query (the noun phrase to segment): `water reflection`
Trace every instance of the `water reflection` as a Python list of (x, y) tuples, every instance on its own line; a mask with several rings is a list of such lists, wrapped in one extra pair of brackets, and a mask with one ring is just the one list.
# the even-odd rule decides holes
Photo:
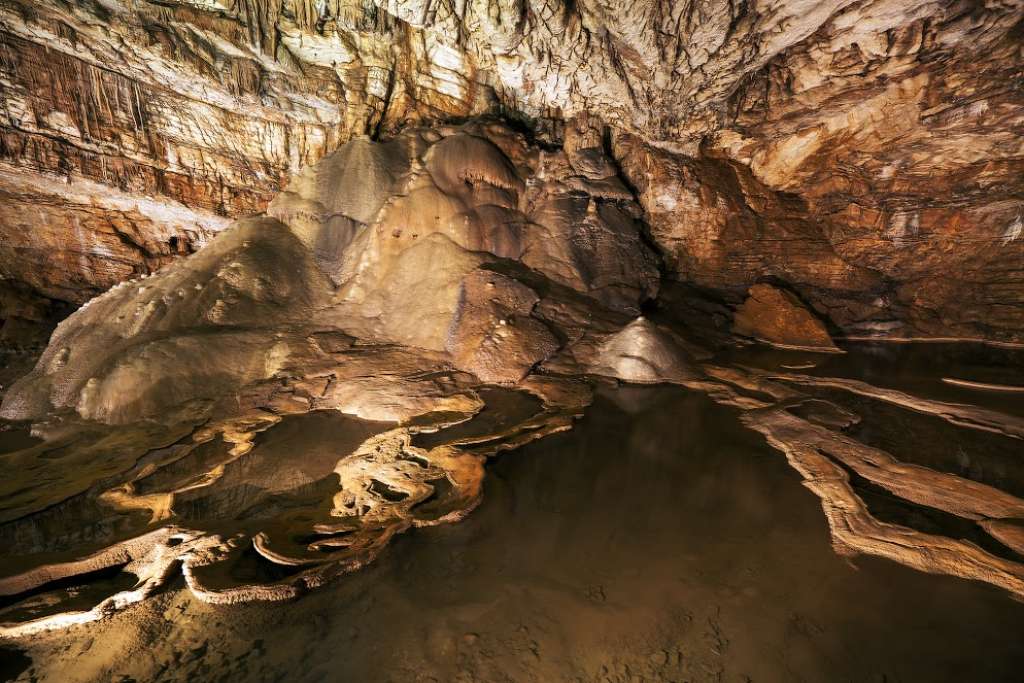
[(1024, 394), (986, 391), (951, 385), (942, 381), (943, 377), (1000, 385), (1024, 387), (1024, 349), (1003, 347), (977, 343), (903, 343), (858, 341), (843, 343), (846, 354), (819, 354), (755, 345), (723, 352), (715, 359), (724, 364), (743, 364), (765, 369), (798, 372), (821, 377), (842, 377), (860, 380), (878, 387), (890, 388), (933, 399), (977, 405), (1016, 415), (1024, 415)]
[[(491, 468), (481, 509), (460, 524), (420, 530), (396, 539), (375, 565), (300, 600), (283, 604), (201, 605), (183, 591), (173, 591), (94, 625), (40, 640), (29, 650), (34, 667), (25, 673), (48, 681), (101, 680), (113, 671), (140, 680), (363, 680), (367, 681), (690, 680), (875, 680), (982, 681), (1013, 680), (1024, 665), (1024, 646), (1017, 634), (1024, 608), (990, 586), (927, 574), (863, 556), (851, 563), (833, 553), (818, 500), (801, 485), (800, 478), (760, 436), (738, 427), (737, 412), (679, 388), (603, 389), (575, 430), (541, 440), (500, 458)], [(242, 557), (233, 570), (250, 578), (262, 571)], [(98, 647), (109, 640), (126, 647)]]

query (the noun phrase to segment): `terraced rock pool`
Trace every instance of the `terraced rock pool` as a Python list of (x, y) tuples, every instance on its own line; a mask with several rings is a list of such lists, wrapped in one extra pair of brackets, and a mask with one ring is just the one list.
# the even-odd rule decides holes
[[(458, 523), (417, 529), (397, 536), (371, 564), (292, 601), (215, 605), (198, 601), (176, 577), (150, 598), (95, 622), (0, 643), (0, 679), (26, 681), (1014, 681), (1024, 669), (1024, 606), (1010, 590), (978, 581), (924, 572), (878, 556), (837, 554), (821, 499), (786, 457), (740, 419), (751, 410), (718, 403), (702, 391), (674, 386), (615, 386), (599, 381), (593, 403), (572, 428), (491, 459), (479, 508)], [(793, 413), (916, 465), (1024, 497), (1020, 438), (925, 412), (838, 386), (799, 384), (812, 398), (793, 405)], [(714, 362), (761, 372), (846, 379), (928, 400), (968, 405), (1012, 417), (1024, 415), (1024, 395), (942, 382), (927, 359), (938, 354), (969, 383), (1021, 385), (1019, 359), (1012, 354), (964, 347), (860, 345), (844, 356), (746, 350)], [(280, 424), (265, 433), (239, 475), (246, 485), (218, 498), (176, 508), (176, 514), (207, 516), (264, 504), (288, 507), (287, 500), (266, 494), (274, 486), (315, 496), (314, 486), (331, 472), (340, 427), (332, 417), (316, 416)], [(1011, 565), (1024, 560), (1013, 547), (966, 518), (900, 496), (842, 465), (871, 515), (892, 527), (969, 544)], [(451, 427), (462, 439), (503, 426), (503, 411), (519, 421), (540, 405), (495, 389), (477, 422)], [(119, 590), (116, 567), (106, 575), (51, 585), (33, 597), (57, 593), (89, 603), (93, 592)], [(230, 565), (232, 582), (258, 575), (267, 568), (251, 556)], [(284, 485), (273, 465), (297, 449), (308, 455)], [(387, 425), (362, 424), (352, 443)], [(21, 449), (31, 442), (12, 431), (6, 441)], [(26, 609), (23, 595), (3, 609)]]

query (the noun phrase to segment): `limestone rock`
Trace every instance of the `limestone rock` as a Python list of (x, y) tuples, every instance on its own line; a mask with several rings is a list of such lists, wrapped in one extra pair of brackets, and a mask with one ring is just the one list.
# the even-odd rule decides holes
[[(369, 343), (391, 343), (447, 355), (455, 366), (489, 382), (516, 382), (559, 349), (569, 333), (559, 330), (558, 301), (569, 301), (590, 317), (634, 312), (657, 285), (653, 254), (642, 244), (633, 201), (597, 187), (592, 195), (567, 185), (574, 172), (565, 152), (542, 153), (502, 124), (477, 122), (466, 126), (410, 130), (386, 144), (356, 139), (299, 176), (271, 206), (271, 217), (240, 220), (205, 248), (149, 277), (122, 284), (88, 303), (60, 325), (35, 369), (4, 396), (2, 415), (25, 420), (71, 408), (85, 419), (121, 424), (178, 411), (183, 420), (227, 392), (286, 374), (287, 367), (320, 362), (327, 352), (312, 340), (319, 333), (342, 333)], [(601, 203), (582, 226), (563, 213), (526, 216), (532, 206), (542, 201)], [(534, 240), (544, 240), (549, 252), (529, 252)], [(628, 270), (613, 256), (628, 253)]]
[(243, 220), (198, 253), (149, 278), (123, 283), (79, 309), (58, 326), (35, 369), (7, 392), (3, 404), (3, 416), (16, 419), (41, 416), (54, 409), (73, 408), (85, 418), (114, 423), (129, 422), (194, 400), (214, 397), (227, 386), (233, 386), (270, 376), (289, 353), (289, 344), (265, 326), (272, 321), (283, 326), (305, 320), (324, 295), (324, 280), (299, 240), (281, 222), (268, 218)]
[[(485, 455), (570, 427), (588, 392), (563, 376), (588, 372), (640, 383), (676, 382), (732, 407), (786, 457), (820, 499), (838, 549), (882, 555), (917, 568), (980, 579), (1024, 595), (1024, 567), (967, 541), (875, 519), (852, 473), (908, 503), (959, 517), (1016, 551), (1024, 501), (983, 482), (905, 462), (846, 433), (862, 416), (817, 395), (842, 390), (929, 415), (957, 426), (1020, 440), (1020, 419), (991, 410), (930, 400), (852, 380), (699, 364), (681, 338), (636, 314), (649, 305), (672, 318), (662, 280), (708, 299), (706, 319), (737, 306), (734, 331), (776, 344), (836, 350), (820, 315), (848, 336), (952, 337), (1024, 342), (1024, 94), (1023, 6), (1019, 0), (962, 3), (927, 0), (637, 0), (633, 2), (538, 0), (0, 0), (0, 343), (25, 337), (23, 325), (56, 320), (59, 300), (82, 307), (60, 324), (34, 370), (4, 393), (0, 416), (33, 420), (48, 442), (5, 455), (11, 473), (0, 509), (1, 534), (29, 566), (0, 578), (4, 597), (119, 565), (138, 579), (85, 612), (67, 611), (5, 631), (21, 635), (90, 620), (149, 596), (180, 566), (190, 591), (208, 602), (290, 598), (372, 560), (391, 537), (409, 528), (459, 519), (479, 501)], [(353, 450), (306, 459), (287, 474), (279, 452), (247, 458), (257, 435), (291, 415), (321, 410), (388, 422)], [(430, 449), (413, 444), (416, 434), (470, 421), (485, 403), (472, 389), (482, 383), (517, 383), (544, 401), (521, 400), (503, 429), (488, 425)], [(138, 511), (159, 524), (177, 512), (202, 508), (219, 525), (259, 509), (274, 519), (267, 529), (225, 537), (208, 529), (134, 527)], [(252, 550), (284, 579), (227, 588), (215, 574)], [(57, 558), (68, 536), (87, 541), (68, 562)], [(53, 535), (68, 519), (88, 519), (88, 527)]]
[[(958, 4), (883, 0), (734, 3), (730, 1), (641, 0), (624, 13), (617, 4), (496, 0), (480, 2), (254, 0), (111, 3), (8, 0), (0, 5), (4, 120), (0, 125), (0, 275), (44, 296), (78, 304), (122, 281), (149, 272), (203, 245), (234, 218), (259, 213), (289, 180), (297, 190), (305, 170), (349, 139), (391, 139), (410, 126), (496, 113), (524, 122), (544, 144), (528, 163), (538, 183), (505, 185), (498, 175), (520, 174), (522, 160), (496, 138), (491, 140), (513, 164), (477, 187), (453, 159), (485, 156), (474, 139), (449, 140), (424, 161), (445, 202), (467, 202), (470, 225), (451, 228), (490, 253), (548, 267), (548, 275), (575, 289), (581, 284), (618, 306), (637, 294), (627, 275), (649, 268), (641, 245), (622, 240), (638, 219), (665, 257), (667, 275), (738, 303), (749, 285), (779, 278), (849, 335), (959, 337), (1023, 341), (1020, 117), (1020, 24), (1024, 11), (1017, 2)], [(356, 195), (327, 206), (289, 209), (336, 214), (319, 251), (332, 254), (368, 220), (394, 169), (382, 161)], [(559, 221), (576, 233), (570, 250), (538, 230), (523, 230), (522, 218), (544, 226)], [(620, 211), (635, 187), (645, 212)], [(544, 189), (549, 173), (564, 187), (555, 197)], [(579, 261), (598, 264), (598, 275), (579, 269)], [(432, 201), (427, 187), (412, 203)]]
[(738, 86), (715, 131), (696, 148), (665, 144), (642, 132), (618, 135), (614, 143), (625, 174), (639, 192), (655, 240), (665, 252), (671, 277), (712, 289), (737, 303), (748, 286), (767, 278), (780, 279), (851, 336), (983, 338), (1022, 341), (1022, 298), (1019, 182), (1021, 150), (1018, 128), (1024, 106), (1019, 89), (1004, 87), (1021, 73), (1020, 5), (963, 8), (932, 3), (867, 2), (848, 5), (828, 18), (817, 31), (773, 56)]
[(530, 316), (539, 299), (535, 292), (522, 283), (496, 272), (477, 270), (463, 280), (460, 315), (446, 345), (458, 366), (472, 372), (484, 382), (514, 382), (523, 378), (536, 364), (552, 355), (561, 345), (544, 322)]
[(234, 219), (260, 213), (291, 176), (355, 136), (380, 133), (440, 112), (461, 116), (484, 111), (493, 91), (474, 77), (474, 58), (435, 44), (372, 3), (244, 0), (239, 2), (74, 2), (12, 0), (0, 4), (0, 103), (5, 113), (0, 135), (0, 275), (29, 284), (46, 297), (81, 303), (117, 283), (149, 272), (200, 247)]
[(767, 284), (758, 284), (750, 288), (748, 297), (735, 313), (733, 327), (735, 333), (782, 346), (838, 350), (824, 324), (817, 318), (791, 293)]
[(627, 382), (644, 383), (677, 382), (694, 379), (700, 375), (688, 353), (674, 335), (641, 316), (611, 336), (599, 347), (597, 355), (589, 369), (591, 373), (618, 378)]

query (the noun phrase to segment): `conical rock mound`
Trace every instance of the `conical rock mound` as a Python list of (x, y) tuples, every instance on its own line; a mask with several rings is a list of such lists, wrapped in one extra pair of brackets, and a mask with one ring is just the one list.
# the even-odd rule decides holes
[(588, 370), (594, 374), (612, 377), (633, 383), (656, 383), (692, 380), (699, 376), (688, 354), (673, 335), (641, 316), (611, 336), (600, 346), (595, 359)]

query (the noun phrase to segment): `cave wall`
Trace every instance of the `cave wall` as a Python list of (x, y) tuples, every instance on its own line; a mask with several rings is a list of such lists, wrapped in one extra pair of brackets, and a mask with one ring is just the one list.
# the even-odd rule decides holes
[[(785, 278), (847, 333), (905, 336), (953, 336), (1021, 340), (1024, 327), (1024, 106), (1024, 30), (1020, 3), (959, 3), (933, 3), (908, 10), (909, 3), (889, 3), (890, 11), (901, 13), (902, 21), (880, 32), (877, 23), (841, 12), (801, 45), (782, 52), (744, 82), (731, 99), (728, 124), (704, 141), (703, 155), (736, 167), (747, 202), (765, 221), (765, 239), (749, 243), (761, 260), (760, 273)], [(795, 251), (775, 239), (789, 239), (790, 216), (776, 207), (795, 199), (814, 239), (800, 240)], [(777, 198), (760, 209), (756, 206), (767, 190)], [(692, 272), (705, 273), (707, 263), (699, 263)], [(748, 253), (732, 244), (733, 253)]]
[(823, 0), (740, 2), (728, 0), (640, 0), (636, 2), (537, 0), (93, 0), (83, 2), (0, 0), (0, 275), (48, 297), (79, 303), (116, 283), (197, 248), (235, 217), (259, 213), (290, 177), (355, 135), (387, 138), (409, 124), (495, 113), (518, 119), (548, 142), (561, 143), (565, 122), (580, 117), (600, 122), (624, 179), (637, 194), (669, 280), (693, 283), (737, 304), (749, 285), (766, 280), (787, 286), (838, 329), (850, 335), (952, 336), (1024, 341), (1024, 3), (1016, 1)]
[(0, 276), (27, 283), (45, 296), (80, 303), (130, 276), (150, 272), (176, 256), (193, 251), (236, 217), (261, 213), (290, 176), (355, 135), (376, 135), (424, 117), (471, 114), (484, 93), (465, 76), (475, 71), (459, 60), (446, 65), (444, 51), (370, 3), (334, 3), (331, 21), (295, 14), (301, 3), (246, 1), (143, 2), (3, 0), (0, 4), (0, 212)]

